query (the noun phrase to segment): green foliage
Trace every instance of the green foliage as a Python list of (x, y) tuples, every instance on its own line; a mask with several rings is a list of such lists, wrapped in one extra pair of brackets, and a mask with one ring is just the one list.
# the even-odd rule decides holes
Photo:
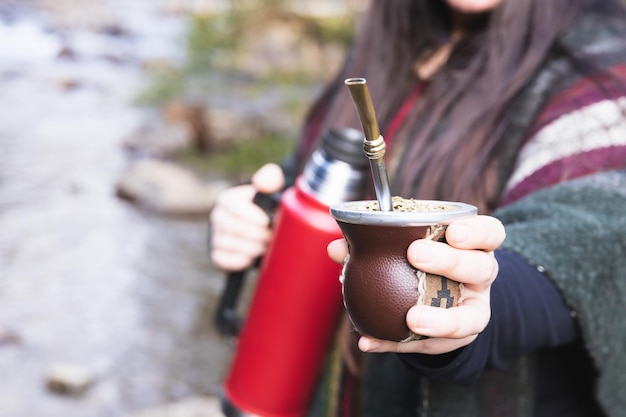
[(319, 41), (322, 43), (338, 43), (346, 47), (347, 47), (353, 42), (354, 36), (354, 16), (350, 15), (345, 15), (343, 16), (338, 16), (322, 18), (316, 20), (316, 23), (319, 27)]
[[(197, 15), (190, 15), (186, 40), (184, 47), (186, 51), (186, 60), (182, 66), (176, 67), (157, 68), (151, 71), (147, 87), (141, 92), (136, 101), (143, 105), (156, 105), (185, 96), (187, 90), (191, 81), (194, 77), (200, 77), (204, 76), (214, 69), (218, 60), (227, 60), (238, 47), (239, 34), (242, 26), (241, 21), (237, 12), (209, 16)], [(222, 66), (226, 65), (229, 63), (222, 63)]]
[(223, 52), (228, 51), (235, 51), (238, 47), (238, 41), (241, 24), (241, 20), (236, 12), (232, 12), (219, 15), (205, 16), (194, 15), (190, 17), (186, 48), (187, 52), (187, 61), (186, 65), (190, 72), (201, 72), (214, 67), (215, 63), (216, 57), (228, 55)]
[(162, 67), (152, 71), (151, 77), (147, 86), (135, 99), (135, 103), (139, 105), (152, 105), (172, 100), (183, 95), (186, 87), (187, 79), (184, 70), (171, 67)]
[[(255, 0), (232, 0), (227, 11), (213, 15), (189, 15), (185, 45), (186, 61), (178, 67), (164, 66), (153, 69), (149, 75), (148, 86), (137, 98), (138, 104), (158, 106), (173, 100), (208, 97), (212, 94), (227, 94), (229, 88), (244, 100), (253, 96), (266, 94), (268, 90), (279, 91), (284, 102), (282, 106), (294, 120), (300, 120), (311, 101), (310, 91), (320, 82), (307, 70), (306, 63), (302, 62), (302, 69), (283, 70), (277, 69), (251, 79), (236, 67), (238, 58), (246, 46), (242, 40), (246, 38), (246, 32), (279, 19), (290, 19), (303, 36), (323, 44), (337, 44), (345, 46), (352, 42), (354, 16), (313, 17), (295, 14), (286, 8), (284, 0), (269, 0), (262, 2)], [(238, 181), (246, 179), (264, 163), (279, 161), (289, 154), (293, 145), (292, 132), (263, 133), (260, 137), (239, 140), (222, 149), (215, 150), (208, 154), (190, 149), (176, 156), (176, 161), (193, 169), (202, 175), (221, 175)], [(220, 80), (221, 84), (217, 85), (209, 80)]]
[(280, 161), (290, 153), (294, 142), (293, 138), (279, 132), (265, 134), (255, 138), (240, 141), (227, 148), (219, 150), (209, 154), (200, 154), (190, 149), (182, 152), (176, 156), (176, 162), (183, 164), (201, 175), (214, 175), (225, 176), (236, 181), (246, 181), (261, 166), (266, 163)]
[(274, 87), (279, 88), (284, 85), (309, 85), (314, 83), (317, 81), (308, 72), (303, 69), (291, 70), (293, 71), (281, 70), (274, 70), (265, 73), (259, 77), (258, 82), (259, 87), (265, 88), (270, 87)]
[[(297, 16), (289, 12), (285, 12), (284, 1), (276, 0), (252, 7), (251, 1), (241, 0), (232, 2), (231, 8), (219, 14), (211, 15), (189, 15), (187, 35), (185, 43), (186, 57), (184, 64), (176, 68), (157, 68), (151, 72), (148, 85), (137, 100), (140, 105), (158, 105), (164, 102), (184, 96), (193, 78), (205, 76), (212, 71), (231, 71), (236, 74), (235, 59), (244, 46), (241, 40), (246, 30), (262, 19), (272, 15), (285, 17), (290, 16), (302, 22), (301, 27), (304, 35), (321, 43), (337, 43), (345, 46), (352, 42), (353, 35), (354, 15), (323, 17)], [(306, 71), (303, 63), (303, 69), (287, 72), (278, 70), (263, 75), (259, 82), (266, 86), (290, 83), (316, 83)]]

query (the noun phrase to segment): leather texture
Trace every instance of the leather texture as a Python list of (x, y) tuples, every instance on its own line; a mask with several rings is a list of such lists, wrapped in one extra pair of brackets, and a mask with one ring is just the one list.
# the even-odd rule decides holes
[[(412, 226), (408, 227), (396, 226), (353, 224), (338, 221), (348, 245), (349, 257), (343, 271), (343, 290), (344, 304), (354, 326), (359, 333), (380, 339), (402, 341), (413, 336), (406, 324), (406, 312), (417, 303), (419, 298), (418, 283), (418, 271), (409, 264), (405, 254), (412, 241), (424, 238), (430, 234), (430, 226)], [(461, 287), (458, 283), (437, 275), (425, 274), (425, 293), (422, 303), (439, 307), (447, 308), (459, 304), (461, 297)]]

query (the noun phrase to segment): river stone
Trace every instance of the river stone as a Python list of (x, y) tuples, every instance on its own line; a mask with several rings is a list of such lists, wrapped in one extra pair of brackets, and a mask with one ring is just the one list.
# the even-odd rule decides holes
[(165, 215), (207, 215), (215, 200), (217, 193), (229, 185), (224, 181), (219, 181), (208, 183), (201, 180), (189, 170), (170, 162), (152, 159), (137, 161), (118, 181), (116, 187), (117, 195), (128, 200), (143, 208)]
[(92, 383), (94, 378), (92, 372), (85, 368), (77, 365), (65, 363), (53, 363), (48, 370), (46, 380), (46, 387), (52, 392), (60, 394), (77, 395), (83, 394)]
[(123, 144), (126, 149), (133, 154), (144, 155), (155, 157), (165, 157), (189, 148), (193, 144), (192, 131), (188, 125), (181, 123), (166, 122), (158, 119), (155, 121), (153, 117), (146, 117), (145, 122), (125, 138)]

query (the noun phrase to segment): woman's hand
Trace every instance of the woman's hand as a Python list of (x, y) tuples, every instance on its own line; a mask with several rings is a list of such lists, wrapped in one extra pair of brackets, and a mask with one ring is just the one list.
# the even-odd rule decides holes
[[(407, 312), (406, 321), (410, 330), (417, 334), (427, 336), (429, 338), (403, 343), (380, 340), (364, 336), (359, 341), (359, 348), (366, 352), (387, 352), (437, 354), (446, 353), (471, 343), (486, 326), (490, 318), (490, 288), (498, 273), (498, 264), (492, 252), (504, 242), (505, 230), (500, 221), (490, 216), (479, 216), (457, 220), (449, 225), (446, 232), (447, 244), (422, 239), (412, 242), (407, 251), (407, 258), (415, 268), (430, 273), (444, 276), (464, 284), (462, 305), (448, 309), (429, 306), (414, 306)], [(328, 248), (329, 257), (337, 262), (342, 262), (347, 254), (345, 242), (341, 239), (331, 243)]]
[(284, 176), (279, 166), (275, 164), (267, 164), (262, 167), (253, 175), (251, 184), (233, 187), (223, 191), (217, 196), (216, 201), (209, 217), (210, 237), (210, 253), (212, 261), (218, 268), (228, 271), (241, 271), (251, 266), (257, 258), (265, 252), (271, 236), (270, 221), (269, 216), (258, 206), (252, 201), (256, 192), (271, 193), (281, 190), (284, 185)]

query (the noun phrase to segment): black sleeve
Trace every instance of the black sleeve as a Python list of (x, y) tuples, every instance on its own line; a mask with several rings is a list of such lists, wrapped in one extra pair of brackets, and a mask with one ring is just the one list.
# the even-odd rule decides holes
[(576, 323), (557, 288), (539, 271), (519, 256), (506, 250), (497, 250), (495, 254), (499, 264), (499, 273), (491, 289), (491, 320), (483, 332), (468, 346), (443, 355), (405, 354), (400, 355), (407, 365), (425, 376), (463, 384), (471, 384), (482, 372), (485, 368), (505, 368), (522, 355), (541, 348), (560, 346), (574, 341), (579, 335)]

